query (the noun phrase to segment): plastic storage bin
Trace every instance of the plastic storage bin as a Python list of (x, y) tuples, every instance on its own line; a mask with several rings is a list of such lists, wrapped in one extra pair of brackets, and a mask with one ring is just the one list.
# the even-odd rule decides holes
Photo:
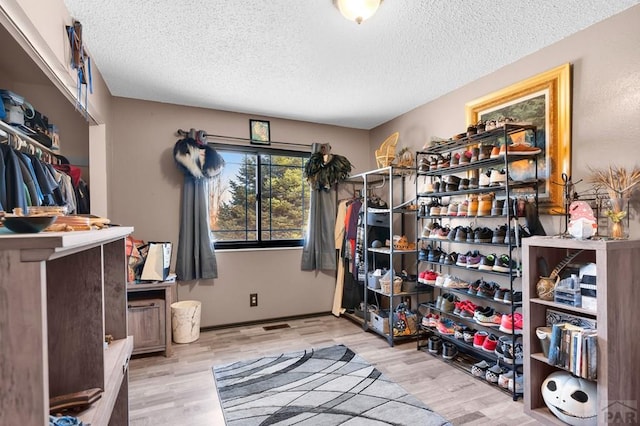
[(171, 304), (172, 329), (173, 341), (176, 343), (190, 343), (197, 340), (200, 334), (201, 306), (201, 301), (179, 301)]

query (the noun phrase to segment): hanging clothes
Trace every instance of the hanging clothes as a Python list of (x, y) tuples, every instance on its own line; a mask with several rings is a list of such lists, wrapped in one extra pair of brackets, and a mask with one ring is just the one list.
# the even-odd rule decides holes
[(320, 144), (314, 143), (312, 147), (312, 154), (305, 167), (305, 176), (308, 182), (314, 190), (310, 193), (310, 204), (308, 225), (303, 248), (301, 262), (301, 270), (307, 271), (320, 270), (332, 271), (336, 270), (336, 258), (335, 245), (336, 195), (335, 184), (347, 178), (352, 168), (351, 163), (344, 157), (337, 155), (331, 154), (331, 146), (327, 144)]
[(352, 200), (345, 200), (339, 203), (334, 233), (335, 248), (338, 252), (338, 266), (336, 280), (336, 285), (334, 293), (334, 298), (332, 310), (333, 315), (338, 316), (344, 311), (342, 304), (342, 299), (345, 273), (344, 262), (342, 252), (344, 245), (346, 229), (345, 222), (348, 204)]

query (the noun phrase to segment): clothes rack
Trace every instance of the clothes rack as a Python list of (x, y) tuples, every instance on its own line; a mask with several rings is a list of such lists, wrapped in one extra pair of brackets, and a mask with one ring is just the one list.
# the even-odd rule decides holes
[[(195, 140), (199, 136), (206, 138), (218, 139), (223, 140), (234, 141), (251, 142), (251, 139), (247, 138), (236, 137), (211, 134), (201, 130), (196, 131), (195, 129), (191, 128), (188, 132), (182, 129), (178, 129), (176, 133), (180, 136), (189, 137)], [(270, 144), (287, 145), (305, 147), (309, 148), (313, 145), (309, 144), (305, 144), (289, 142), (277, 141), (270, 141)]]
[(37, 156), (39, 159), (48, 163), (56, 165), (60, 164), (60, 160), (53, 151), (12, 126), (0, 120), (0, 143), (6, 143), (14, 149)]

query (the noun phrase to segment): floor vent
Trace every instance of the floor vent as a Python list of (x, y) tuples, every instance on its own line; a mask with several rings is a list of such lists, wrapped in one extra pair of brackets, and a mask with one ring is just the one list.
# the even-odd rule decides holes
[(266, 331), (274, 330), (279, 329), (290, 328), (289, 324), (285, 323), (284, 324), (280, 324), (268, 326), (264, 326), (263, 329)]

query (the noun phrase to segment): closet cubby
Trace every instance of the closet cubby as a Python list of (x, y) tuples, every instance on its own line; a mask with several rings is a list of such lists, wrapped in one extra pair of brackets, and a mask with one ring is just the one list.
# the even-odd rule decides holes
[[(127, 308), (125, 239), (134, 229), (130, 227), (113, 227), (95, 231), (61, 232), (48, 232), (36, 234), (14, 234), (5, 229), (0, 229), (0, 267), (3, 272), (0, 276), (0, 379), (3, 389), (0, 399), (0, 424), (48, 425), (49, 398), (92, 388), (103, 389), (102, 396), (86, 410), (76, 414), (79, 419), (92, 426), (128, 424), (128, 363), (133, 347), (133, 338), (127, 334)], [(114, 340), (106, 345), (105, 334), (111, 335)]]

